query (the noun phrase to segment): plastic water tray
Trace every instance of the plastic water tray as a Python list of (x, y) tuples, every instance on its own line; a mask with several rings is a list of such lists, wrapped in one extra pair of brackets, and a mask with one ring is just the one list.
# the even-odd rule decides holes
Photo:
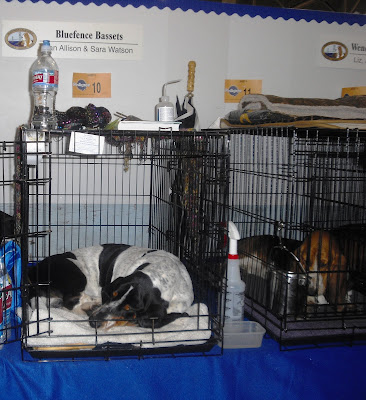
[(224, 345), (223, 343), (225, 349), (246, 348), (256, 348), (261, 347), (264, 334), (265, 330), (261, 325), (256, 322), (252, 321), (239, 321), (235, 322), (226, 322), (224, 328)]

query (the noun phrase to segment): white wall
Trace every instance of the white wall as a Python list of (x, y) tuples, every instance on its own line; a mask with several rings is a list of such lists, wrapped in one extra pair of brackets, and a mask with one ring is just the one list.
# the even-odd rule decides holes
[[(222, 117), (229, 111), (235, 109), (236, 104), (224, 104), (224, 79), (263, 79), (263, 93), (292, 97), (316, 97), (335, 98), (340, 96), (342, 87), (355, 86), (365, 86), (366, 70), (318, 67), (316, 52), (320, 36), (325, 34), (340, 37), (349, 35), (364, 36), (366, 27), (332, 24), (267, 18), (210, 14), (167, 10), (115, 6), (77, 5), (38, 2), (34, 4), (27, 0), (23, 3), (0, 1), (0, 20), (63, 21), (106, 23), (125, 23), (142, 24), (144, 28), (143, 57), (141, 61), (122, 61), (61, 59), (57, 60), (60, 70), (60, 84), (56, 104), (58, 110), (65, 111), (72, 106), (86, 106), (89, 102), (106, 107), (113, 113), (118, 111), (150, 120), (154, 118), (153, 110), (161, 93), (161, 86), (168, 80), (182, 78), (182, 82), (169, 88), (170, 100), (175, 100), (176, 93), (181, 100), (186, 92), (187, 66), (189, 59), (197, 62), (194, 102), (198, 112), (202, 129), (206, 128), (218, 117)], [(29, 58), (10, 58), (0, 55), (0, 140), (13, 140), (17, 126), (28, 121), (30, 113), (29, 70), (33, 60)], [(73, 72), (110, 72), (112, 76), (112, 97), (108, 99), (73, 99), (71, 82)]]

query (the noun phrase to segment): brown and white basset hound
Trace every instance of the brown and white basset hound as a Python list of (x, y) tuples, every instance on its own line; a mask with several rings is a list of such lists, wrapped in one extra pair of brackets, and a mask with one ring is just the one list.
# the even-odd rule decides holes
[[(308, 274), (308, 304), (331, 304), (336, 306), (337, 311), (343, 311), (345, 307), (347, 291), (348, 272), (347, 271), (347, 261), (340, 248), (339, 243), (336, 237), (327, 231), (318, 230), (309, 234), (298, 248), (293, 253), (298, 259), (301, 265)], [(290, 271), (297, 272), (298, 266), (296, 263), (291, 263)]]
[[(268, 235), (254, 236), (242, 239), (238, 243), (239, 262), (243, 273), (266, 280), (270, 277), (269, 273), (271, 269), (285, 270), (301, 274), (305, 273), (307, 277), (307, 305), (322, 305), (327, 304), (334, 305), (337, 311), (341, 311), (345, 308), (348, 282), (347, 261), (340, 248), (338, 239), (328, 231), (317, 230), (311, 233), (302, 241), (283, 238), (280, 240), (275, 236)], [(257, 288), (247, 287), (248, 293), (260, 299)], [(259, 287), (256, 281), (254, 284)]]

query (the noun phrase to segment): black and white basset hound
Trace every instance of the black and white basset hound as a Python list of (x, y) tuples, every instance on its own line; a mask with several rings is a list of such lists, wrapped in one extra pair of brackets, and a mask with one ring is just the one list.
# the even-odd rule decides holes
[(62, 306), (80, 315), (88, 314), (90, 326), (98, 328), (109, 328), (115, 325), (123, 325), (120, 321), (129, 321), (142, 327), (161, 327), (183, 315), (192, 304), (194, 297), (191, 279), (185, 267), (179, 259), (172, 254), (162, 250), (156, 250), (120, 244), (106, 244), (79, 249), (61, 254), (53, 255), (43, 260), (35, 267), (29, 268), (29, 275), (31, 283), (30, 296), (48, 295), (59, 299), (50, 304), (54, 306)]

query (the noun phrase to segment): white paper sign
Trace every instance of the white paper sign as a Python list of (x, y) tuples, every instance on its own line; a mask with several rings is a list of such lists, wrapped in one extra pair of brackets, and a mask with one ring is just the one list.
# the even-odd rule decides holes
[(45, 142), (46, 138), (45, 136), (45, 132), (38, 131), (34, 130), (27, 130), (26, 133), (25, 138), (27, 145), (27, 165), (37, 165), (40, 160), (42, 160), (42, 155), (45, 151)]
[(104, 144), (105, 138), (102, 136), (79, 132), (75, 132), (73, 131), (70, 138), (69, 151), (75, 153), (90, 155), (96, 155), (103, 154)]
[(48, 39), (51, 43), (52, 55), (55, 59), (66, 58), (132, 60), (138, 60), (142, 58), (143, 29), (142, 25), (129, 24), (95, 24), (71, 22), (14, 21), (2, 20), (2, 56), (7, 57), (29, 57), (36, 58), (39, 44)]
[(32, 130), (28, 130), (27, 129), (25, 138), (27, 143), (27, 153), (41, 153), (45, 152), (45, 133), (41, 131)]
[(358, 69), (366, 69), (366, 39), (363, 37), (333, 37), (325, 36), (320, 39), (318, 50), (318, 57), (320, 66), (324, 67)]

